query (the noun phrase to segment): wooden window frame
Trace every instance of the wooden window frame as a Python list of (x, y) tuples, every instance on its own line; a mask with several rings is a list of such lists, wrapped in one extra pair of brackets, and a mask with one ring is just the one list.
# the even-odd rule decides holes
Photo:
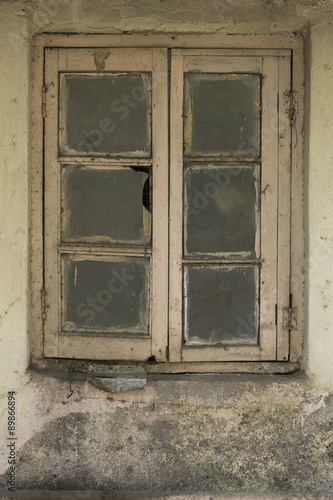
[[(208, 55), (235, 59), (235, 72), (239, 63), (244, 70), (250, 55), (253, 61), (262, 60), (267, 64), (267, 75), (278, 66), (280, 76), (291, 68), (292, 87), (285, 89), (280, 86), (277, 116), (289, 116), (290, 132), (280, 127), (277, 148), (279, 152), (279, 181), (275, 197), (284, 202), (279, 203), (278, 221), (280, 231), (290, 231), (290, 248), (281, 240), (277, 242), (278, 254), (283, 264), (278, 266), (278, 278), (284, 291), (278, 295), (276, 311), (277, 337), (274, 357), (267, 355), (267, 349), (255, 357), (242, 354), (243, 360), (237, 353), (237, 348), (224, 348), (224, 361), (219, 357), (194, 362), (195, 357), (181, 355), (179, 327), (180, 308), (174, 307), (179, 301), (180, 288), (174, 286), (180, 279), (180, 255), (179, 240), (174, 236), (181, 233), (181, 210), (174, 210), (175, 203), (170, 203), (170, 217), (176, 231), (170, 230), (171, 275), (170, 284), (170, 360), (168, 361), (166, 348), (168, 311), (163, 306), (167, 289), (153, 284), (153, 294), (157, 296), (158, 307), (152, 309), (152, 323), (156, 329), (161, 325), (160, 333), (153, 339), (152, 354), (159, 363), (145, 363), (146, 369), (152, 373), (193, 372), (243, 372), (272, 373), (293, 371), (299, 368), (302, 354), (304, 324), (303, 275), (304, 249), (303, 218), (303, 109), (304, 89), (303, 38), (294, 34), (271, 35), (148, 35), (135, 34), (117, 35), (87, 35), (45, 34), (35, 37), (33, 51), (32, 131), (31, 206), (31, 317), (30, 326), (31, 354), (34, 365), (49, 365), (52, 361), (45, 358), (59, 358), (59, 349), (49, 346), (44, 350), (45, 297), (44, 292), (45, 287), (43, 271), (45, 263), (43, 228), (44, 224), (44, 185), (48, 174), (44, 174), (44, 151), (45, 87), (44, 72), (49, 71), (44, 65), (46, 51), (61, 53), (63, 49), (86, 49), (94, 58), (101, 50), (135, 48), (142, 51), (149, 49), (159, 54), (159, 59), (165, 57), (167, 49), (173, 49), (173, 67), (179, 66), (197, 64), (196, 59)], [(160, 231), (153, 243), (156, 257), (154, 274), (162, 273), (163, 280), (167, 283), (167, 264), (168, 236), (166, 231)], [(179, 165), (182, 149), (171, 136), (170, 183), (179, 187)], [(179, 105), (171, 103), (171, 119), (174, 136), (181, 140), (183, 132)], [(161, 144), (160, 151), (154, 161), (157, 165), (169, 157), (166, 137), (157, 126), (154, 139)], [(155, 227), (167, 227), (167, 209), (163, 201), (154, 206)], [(297, 309), (297, 329), (285, 329), (285, 314), (289, 317)], [(180, 90), (178, 79), (180, 72), (173, 71), (171, 84), (175, 93)], [(157, 189), (163, 191), (168, 184), (167, 174), (160, 176)], [(78, 353), (75, 358), (83, 357), (91, 345), (89, 340)], [(159, 92), (166, 101), (167, 87), (160, 82)], [(181, 190), (174, 190), (172, 194), (174, 202), (181, 196)], [(66, 358), (67, 343), (61, 347), (60, 357)], [(94, 68), (103, 67), (103, 58), (94, 61)], [(103, 355), (104, 347), (99, 350), (104, 363), (110, 354)], [(162, 123), (167, 117), (168, 110), (164, 107), (162, 114)], [(263, 115), (263, 129), (268, 122), (269, 118)], [(85, 70), (87, 64), (84, 60), (81, 70)], [(285, 279), (286, 273), (290, 275), (290, 282)], [(270, 311), (270, 323), (275, 314)], [(272, 80), (269, 85), (280, 85)], [(122, 359), (131, 362), (131, 356)], [(46, 154), (52, 154), (47, 146)]]
[[(167, 94), (167, 50), (160, 48), (147, 48), (139, 49), (115, 48), (103, 64), (103, 71), (111, 73), (114, 66), (120, 72), (150, 72), (152, 76), (152, 145), (153, 154), (151, 158), (67, 156), (58, 154), (58, 142), (54, 139), (59, 136), (58, 112), (60, 89), (59, 73), (79, 74), (83, 71), (100, 74), (94, 51), (88, 48), (83, 49), (45, 48), (45, 111), (44, 115), (45, 137), (45, 191), (47, 195), (44, 200), (46, 233), (45, 240), (45, 262), (44, 287), (46, 291), (45, 304), (47, 312), (44, 321), (44, 357), (64, 358), (68, 357), (83, 358), (90, 356), (94, 359), (142, 360), (154, 356), (157, 361), (166, 361), (167, 327), (167, 307), (164, 297), (167, 293), (167, 275), (168, 177)], [(92, 172), (96, 168), (109, 168), (129, 166), (146, 166), (151, 169), (153, 182), (153, 192), (157, 192), (160, 196), (153, 196), (153, 208), (152, 247), (149, 252), (146, 248), (132, 247), (96, 248), (92, 245), (80, 245), (62, 243), (59, 217), (61, 170), (67, 164), (89, 167)], [(100, 256), (98, 258), (119, 257), (125, 254), (129, 257), (147, 257), (150, 262), (149, 284), (150, 294), (150, 328), (152, 333), (148, 336), (112, 336), (112, 341), (104, 335), (92, 333), (88, 336), (84, 333), (74, 335), (63, 330), (61, 314), (63, 299), (60, 266), (61, 257), (69, 254), (88, 258)]]

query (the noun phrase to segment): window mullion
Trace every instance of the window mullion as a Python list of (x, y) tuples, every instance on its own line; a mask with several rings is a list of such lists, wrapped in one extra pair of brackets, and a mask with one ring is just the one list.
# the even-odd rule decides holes
[(153, 200), (152, 259), (151, 321), (152, 337), (152, 353), (156, 361), (167, 361), (168, 327), (168, 206), (168, 195), (169, 185), (168, 162), (168, 68), (167, 49), (153, 49), (152, 111), (153, 115), (152, 128), (153, 190)]
[(169, 256), (170, 260), (169, 293), (169, 360), (173, 362), (181, 361), (182, 335), (182, 254), (183, 215), (182, 211), (183, 183), (183, 56), (180, 50), (173, 50), (171, 63), (170, 130), (170, 244)]

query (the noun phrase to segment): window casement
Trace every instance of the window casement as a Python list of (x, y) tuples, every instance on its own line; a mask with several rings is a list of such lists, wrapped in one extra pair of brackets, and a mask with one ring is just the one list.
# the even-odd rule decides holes
[(32, 299), (36, 357), (137, 362), (153, 360), (165, 366), (186, 366), (191, 370), (200, 365), (211, 371), (220, 369), (223, 363), (236, 363), (299, 362), (302, 342), (302, 155), (301, 119), (303, 82), (301, 40), (294, 36), (264, 37), (226, 37), (157, 36), (149, 41), (138, 35), (81, 37), (56, 35), (39, 37), (35, 47), (33, 203), (32, 271), (35, 286)]

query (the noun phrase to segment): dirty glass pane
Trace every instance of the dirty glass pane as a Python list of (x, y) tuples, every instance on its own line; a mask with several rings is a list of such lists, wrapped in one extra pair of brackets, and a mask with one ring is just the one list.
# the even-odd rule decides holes
[(148, 333), (148, 290), (149, 260), (142, 258), (110, 258), (103, 260), (93, 260), (88, 258), (80, 260), (66, 256), (63, 260), (64, 277), (63, 282), (63, 298), (64, 302), (63, 321), (63, 328), (70, 331), (81, 330), (92, 330), (123, 331), (135, 333)]
[(184, 129), (185, 155), (221, 156), (259, 156), (260, 152), (260, 76), (251, 74), (196, 74), (186, 73), (185, 78), (185, 96)]
[(215, 266), (185, 266), (184, 275), (184, 322), (185, 332), (184, 336), (186, 344), (211, 343), (226, 341), (244, 341), (244, 343), (253, 343), (257, 340), (258, 318), (258, 268), (251, 266), (231, 267)]
[(184, 213), (184, 251), (185, 255), (206, 254), (216, 255), (226, 253), (238, 256), (255, 257), (255, 243), (258, 220), (258, 209), (259, 166), (252, 165), (246, 166), (196, 165), (191, 165), (185, 168), (184, 183), (185, 202)]
[(63, 241), (78, 241), (95, 242), (99, 241), (138, 244), (149, 244), (151, 236), (151, 217), (150, 208), (149, 173), (148, 169), (142, 168), (102, 169), (92, 169), (81, 167), (67, 166), (64, 168), (63, 183)]
[(150, 76), (146, 74), (132, 74), (115, 75), (109, 74), (105, 76), (69, 75), (65, 76), (62, 82), (61, 93), (61, 130), (62, 128), (60, 152), (65, 155), (84, 155), (95, 156), (106, 154), (113, 155), (149, 157), (151, 153), (150, 126), (151, 118), (150, 85)]

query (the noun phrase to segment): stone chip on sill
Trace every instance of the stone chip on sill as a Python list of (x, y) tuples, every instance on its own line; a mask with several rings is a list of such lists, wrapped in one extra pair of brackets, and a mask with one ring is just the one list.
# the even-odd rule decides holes
[(147, 375), (145, 369), (139, 366), (133, 367), (126, 365), (115, 365), (107, 370), (95, 371), (88, 378), (88, 382), (95, 386), (101, 390), (112, 393), (117, 393), (128, 392), (143, 389), (147, 382)]

